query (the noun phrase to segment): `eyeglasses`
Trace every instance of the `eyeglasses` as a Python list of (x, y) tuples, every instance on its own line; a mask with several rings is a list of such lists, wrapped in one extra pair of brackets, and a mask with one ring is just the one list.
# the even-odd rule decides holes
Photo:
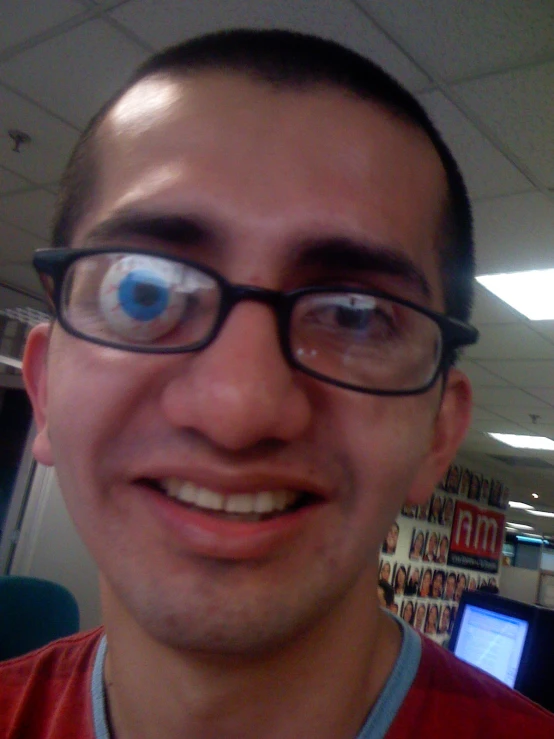
[(245, 300), (265, 303), (275, 311), (281, 349), (289, 365), (332, 385), (356, 391), (380, 395), (406, 395), (420, 393), (430, 388), (453, 361), (457, 348), (477, 342), (478, 332), (473, 326), (379, 291), (347, 287), (315, 286), (284, 292), (250, 286), (231, 284), (215, 271), (189, 260), (162, 255), (158, 252), (112, 247), (82, 250), (57, 248), (36, 251), (33, 263), (54, 306), (57, 318), (66, 332), (89, 342), (131, 352), (155, 354), (198, 352), (214, 341), (234, 306)]

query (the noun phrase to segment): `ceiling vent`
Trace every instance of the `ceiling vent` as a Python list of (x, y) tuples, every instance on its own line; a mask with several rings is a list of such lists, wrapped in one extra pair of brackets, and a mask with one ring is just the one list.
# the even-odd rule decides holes
[(487, 455), (491, 458), (512, 467), (522, 467), (536, 469), (554, 469), (554, 465), (539, 458), (530, 456), (500, 455)]

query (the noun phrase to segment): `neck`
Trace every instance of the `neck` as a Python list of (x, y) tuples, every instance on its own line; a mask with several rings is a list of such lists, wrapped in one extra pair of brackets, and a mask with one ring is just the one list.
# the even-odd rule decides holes
[(325, 614), (318, 623), (269, 654), (253, 656), (200, 654), (177, 650), (155, 640), (136, 623), (105, 583), (103, 596), (108, 649), (105, 671), (109, 708), (115, 739), (153, 739), (162, 736), (169, 739), (185, 736), (189, 739), (210, 739), (223, 736), (229, 739), (248, 739), (252, 737), (317, 736), (323, 739), (350, 739), (356, 736), (392, 670), (400, 649), (401, 635), (397, 625), (381, 611), (374, 596), (375, 588), (364, 582), (353, 600)]

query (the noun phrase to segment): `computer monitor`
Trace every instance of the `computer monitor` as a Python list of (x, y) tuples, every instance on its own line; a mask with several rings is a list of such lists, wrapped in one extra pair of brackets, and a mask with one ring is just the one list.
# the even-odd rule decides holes
[(551, 673), (554, 660), (554, 611), (487, 593), (465, 591), (462, 596), (449, 645), (450, 651), (463, 660), (481, 669), (554, 712), (554, 694)]

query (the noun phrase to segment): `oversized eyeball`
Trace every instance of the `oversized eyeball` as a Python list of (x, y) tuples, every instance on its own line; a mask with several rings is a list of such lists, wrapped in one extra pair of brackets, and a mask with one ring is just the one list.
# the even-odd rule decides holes
[(134, 255), (129, 255), (120, 258), (109, 268), (103, 278), (99, 293), (100, 308), (105, 319), (112, 330), (120, 336), (132, 342), (147, 342), (155, 340), (168, 333), (178, 324), (185, 306), (186, 294), (176, 288), (182, 281), (179, 265), (155, 257)]

